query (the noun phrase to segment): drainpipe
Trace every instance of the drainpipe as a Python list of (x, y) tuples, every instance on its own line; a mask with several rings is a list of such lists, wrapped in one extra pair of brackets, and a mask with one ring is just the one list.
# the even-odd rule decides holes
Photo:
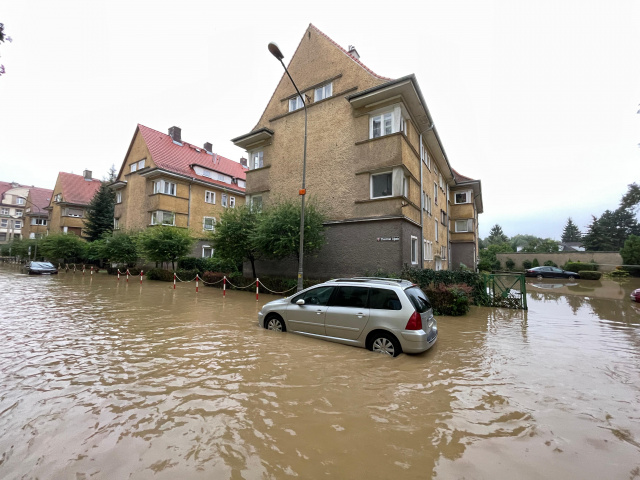
[(423, 167), (424, 151), (423, 138), (422, 134), (419, 135), (420, 149), (420, 206), (421, 204), (420, 213), (420, 217), (421, 237), (420, 246), (419, 250), (421, 254), (420, 257), (420, 265), (423, 267), (420, 269), (424, 269), (424, 240), (424, 203), (423, 180)]
[(192, 185), (193, 184), (189, 183), (189, 189), (188, 208), (188, 213), (187, 224), (187, 228), (191, 227), (190, 226), (190, 214), (191, 196), (191, 189)]

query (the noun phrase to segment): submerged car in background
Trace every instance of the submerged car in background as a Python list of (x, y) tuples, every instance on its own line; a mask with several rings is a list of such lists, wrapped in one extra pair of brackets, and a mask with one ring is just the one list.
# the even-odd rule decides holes
[(640, 304), (640, 289), (635, 289), (635, 290), (631, 292), (630, 297), (632, 301), (639, 302)]
[(52, 263), (48, 262), (41, 262), (33, 261), (25, 264), (24, 268), (28, 274), (33, 275), (46, 275), (57, 274), (58, 270)]
[(579, 279), (580, 275), (576, 272), (566, 271), (562, 269), (557, 267), (545, 266), (541, 266), (525, 270), (525, 276), (529, 277), (544, 278), (558, 278)]
[(431, 305), (425, 293), (416, 285), (407, 280), (365, 277), (330, 280), (306, 289), (288, 298), (273, 301), (265, 304), (258, 314), (259, 325), (269, 330), (294, 332), (307, 336), (360, 347), (395, 357), (401, 353), (421, 353), (432, 347), (437, 340), (437, 325)]

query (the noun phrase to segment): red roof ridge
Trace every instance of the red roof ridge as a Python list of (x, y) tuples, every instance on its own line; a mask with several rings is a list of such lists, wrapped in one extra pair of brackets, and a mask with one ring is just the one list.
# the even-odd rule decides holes
[(385, 77), (377, 74), (358, 59), (349, 54), (347, 50), (346, 50), (326, 34), (319, 29), (311, 23), (308, 25), (320, 34), (329, 40), (333, 44), (337, 47), (346, 55), (355, 62), (372, 75), (380, 79), (388, 81), (393, 80), (393, 78)]
[(463, 182), (474, 181), (475, 179), (465, 176), (456, 171), (455, 169), (451, 168), (454, 174), (456, 182), (460, 181)]

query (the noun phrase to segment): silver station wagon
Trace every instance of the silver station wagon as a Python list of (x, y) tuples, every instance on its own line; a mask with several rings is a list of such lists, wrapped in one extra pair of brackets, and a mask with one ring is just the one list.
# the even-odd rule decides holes
[(270, 330), (292, 332), (339, 343), (361, 347), (395, 357), (401, 353), (421, 353), (432, 347), (437, 340), (437, 325), (428, 297), (418, 286), (406, 280), (366, 277), (334, 279), (306, 289), (292, 296), (265, 304), (258, 314), (259, 325)]

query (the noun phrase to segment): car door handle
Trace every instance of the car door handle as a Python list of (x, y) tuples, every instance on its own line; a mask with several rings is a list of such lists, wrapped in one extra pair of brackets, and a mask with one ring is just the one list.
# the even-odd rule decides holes
[(323, 312), (323, 310), (317, 310), (317, 315), (321, 315)]

